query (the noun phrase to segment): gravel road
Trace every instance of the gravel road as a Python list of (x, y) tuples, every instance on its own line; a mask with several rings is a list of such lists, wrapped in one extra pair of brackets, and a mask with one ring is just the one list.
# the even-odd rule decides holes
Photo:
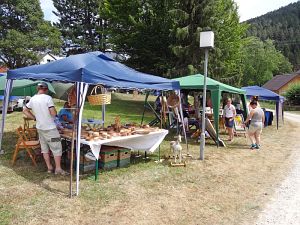
[[(281, 185), (276, 191), (273, 197), (270, 202), (265, 208), (259, 216), (256, 225), (300, 225), (300, 151), (295, 153), (295, 159), (293, 162), (291, 170)], [(285, 119), (295, 122), (300, 124), (300, 115), (297, 115), (289, 113), (285, 113)], [(300, 149), (300, 145), (294, 147)]]

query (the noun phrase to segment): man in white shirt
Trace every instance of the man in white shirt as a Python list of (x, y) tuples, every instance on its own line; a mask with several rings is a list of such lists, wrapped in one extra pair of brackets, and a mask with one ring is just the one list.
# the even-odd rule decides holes
[[(55, 117), (57, 113), (52, 98), (47, 94), (48, 90), (48, 86), (46, 82), (42, 82), (37, 85), (38, 93), (33, 96), (23, 109), (23, 113), (28, 117), (36, 120), (36, 127), (39, 135), (39, 139), (41, 147), (41, 151), (48, 169), (48, 173), (52, 173), (65, 175), (66, 173), (61, 167), (62, 146), (61, 143), (60, 135), (58, 131), (54, 122)], [(54, 157), (55, 165), (55, 171), (52, 165), (50, 159), (49, 149), (51, 150)], [(33, 113), (30, 111), (32, 109)]]
[(234, 126), (234, 119), (236, 115), (236, 111), (235, 107), (232, 105), (232, 101), (229, 97), (227, 100), (227, 104), (225, 105), (224, 110), (223, 118), (225, 121), (225, 125), (228, 131), (229, 137), (228, 141), (232, 141), (234, 136), (233, 128)]

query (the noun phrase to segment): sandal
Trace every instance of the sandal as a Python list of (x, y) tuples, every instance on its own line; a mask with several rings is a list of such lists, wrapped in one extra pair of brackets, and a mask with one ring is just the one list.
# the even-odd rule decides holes
[(69, 174), (69, 173), (61, 169), (62, 170), (57, 170), (55, 171), (55, 175), (63, 175), (64, 176)]
[(49, 169), (48, 168), (47, 173), (50, 174), (54, 173), (54, 169), (52, 168), (53, 169)]

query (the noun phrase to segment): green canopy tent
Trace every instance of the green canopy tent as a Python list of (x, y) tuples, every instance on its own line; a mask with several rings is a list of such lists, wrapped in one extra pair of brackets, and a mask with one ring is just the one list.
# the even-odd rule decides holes
[[(244, 112), (244, 118), (246, 118), (247, 114), (246, 100), (245, 91), (241, 89), (233, 87), (217, 81), (210, 78), (207, 78), (207, 91), (211, 91), (211, 97), (213, 106), (214, 116), (214, 124), (217, 135), (218, 137), (219, 135), (219, 113), (221, 97), (222, 92), (236, 94), (240, 95), (242, 101)], [(204, 80), (204, 76), (200, 74), (194, 74), (196, 75), (192, 75), (173, 79), (179, 81), (181, 90), (203, 90)]]
[[(36, 86), (40, 81), (22, 80), (15, 80), (13, 84), (11, 95), (12, 96), (32, 96), (36, 94), (37, 92)], [(6, 75), (4, 75), (0, 77), (0, 95), (4, 95), (6, 78)], [(49, 90), (49, 94), (51, 95), (55, 94), (55, 91), (51, 84), (46, 82), (48, 85)]]
[(55, 95), (54, 93), (53, 98), (56, 98), (62, 100), (68, 101), (68, 95), (71, 89), (74, 85), (75, 84), (69, 83), (54, 82), (56, 81), (52, 82), (51, 84), (55, 91)]

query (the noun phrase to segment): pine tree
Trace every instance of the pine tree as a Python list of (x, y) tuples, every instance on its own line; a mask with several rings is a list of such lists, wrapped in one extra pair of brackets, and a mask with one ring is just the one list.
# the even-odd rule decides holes
[(168, 76), (168, 70), (173, 67), (174, 57), (169, 47), (173, 38), (169, 36), (173, 21), (168, 12), (173, 5), (173, 0), (146, 0), (142, 1), (138, 0), (116, 0), (112, 1), (106, 0), (102, 9), (103, 12), (108, 22), (109, 43), (111, 43), (114, 51), (127, 56), (125, 63), (130, 66), (141, 71), (154, 74)]
[(242, 39), (246, 29), (245, 25), (239, 23), (239, 19), (236, 4), (231, 0), (201, 0), (199, 1), (190, 0), (186, 1), (178, 1), (173, 13), (177, 18), (176, 23), (173, 29), (173, 33), (177, 40), (176, 44), (172, 48), (178, 59), (173, 72), (178, 75), (185, 75), (203, 71), (203, 57), (204, 53), (199, 48), (199, 35), (201, 31), (210, 30), (214, 31), (215, 35), (215, 48), (210, 56), (209, 71), (210, 76), (215, 79), (233, 83), (239, 83), (241, 75), (241, 47), (243, 43)]
[(0, 60), (4, 62), (10, 69), (21, 67), (37, 63), (40, 59), (42, 53), (51, 51), (54, 53), (58, 53), (61, 45), (60, 32), (48, 22), (44, 21), (43, 17), (43, 13), (40, 6), (39, 0), (2, 0), (0, 3)]
[(79, 51), (82, 52), (99, 50), (103, 52), (106, 48), (106, 40), (105, 31), (106, 23), (101, 17), (99, 11), (101, 4), (101, 0), (53, 0), (53, 3), (57, 11), (55, 14), (59, 19), (59, 23), (56, 24), (60, 30), (65, 41), (64, 45), (64, 49), (66, 53), (71, 54), (75, 53)]
[(268, 39), (273, 40), (275, 45), (277, 49), (283, 53), (285, 57), (287, 57), (292, 64), (296, 72), (300, 67), (300, 28), (300, 1), (266, 14), (257, 18), (246, 21), (250, 26), (247, 32), (247, 36), (254, 36), (258, 37), (264, 41)]

